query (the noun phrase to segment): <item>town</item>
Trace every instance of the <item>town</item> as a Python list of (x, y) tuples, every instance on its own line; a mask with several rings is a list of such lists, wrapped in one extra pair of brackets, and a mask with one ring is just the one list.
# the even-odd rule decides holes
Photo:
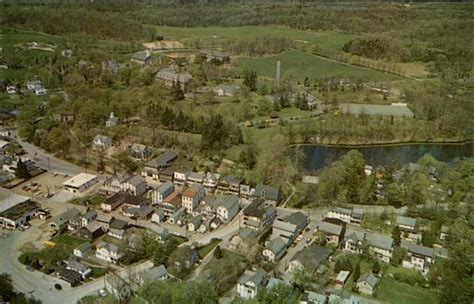
[[(474, 11), (466, 5), (389, 3), (373, 4), (347, 3), (250, 3), (225, 1), (217, 7), (192, 0), (184, 4), (131, 0), (119, 5), (102, 1), (64, 4), (63, 8), (38, 0), (26, 5), (6, 0), (0, 57), (0, 266), (0, 303), (288, 303), (301, 304), (370, 303), (471, 303), (474, 299), (472, 284), (474, 248), (474, 167), (472, 93), (472, 49), (468, 18)], [(381, 20), (360, 23), (377, 15)]]

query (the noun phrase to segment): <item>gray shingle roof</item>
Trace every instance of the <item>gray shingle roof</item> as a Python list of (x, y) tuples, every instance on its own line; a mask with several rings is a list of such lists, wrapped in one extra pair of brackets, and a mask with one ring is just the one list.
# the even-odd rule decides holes
[(255, 286), (260, 286), (263, 282), (266, 276), (266, 272), (265, 271), (261, 269), (257, 269), (257, 271), (245, 270), (244, 274), (239, 278), (239, 283), (242, 284), (246, 284), (247, 282), (251, 282), (255, 284)]
[(343, 229), (343, 227), (338, 225), (326, 222), (321, 222), (318, 227), (319, 230), (323, 232), (328, 233), (340, 236)]
[(168, 181), (169, 182), (166, 182), (160, 185), (156, 190), (156, 191), (160, 193), (164, 193), (168, 191), (170, 190), (168, 189), (172, 189), (174, 188), (174, 184), (172, 182)]
[(348, 103), (339, 105), (340, 109), (343, 113), (353, 114), (360, 115), (358, 114), (372, 115), (389, 116), (410, 117), (414, 117), (413, 113), (407, 106), (395, 105), (385, 105), (363, 104), (355, 104)]
[(135, 175), (126, 181), (130, 184), (136, 187), (137, 186), (141, 184), (146, 182), (144, 178), (143, 177), (138, 175)]
[(347, 240), (351, 240), (355, 242), (359, 242), (358, 241), (362, 242), (365, 238), (365, 234), (364, 232), (348, 229), (347, 229), (345, 233), (345, 235), (344, 239)]
[(401, 246), (402, 248), (406, 248), (409, 252), (419, 255), (434, 258), (435, 256), (435, 252), (433, 248), (431, 248), (424, 246), (415, 244), (414, 242), (402, 240), (401, 242)]
[(373, 274), (372, 272), (368, 272), (361, 275), (357, 281), (358, 283), (361, 282), (366, 282), (373, 288), (375, 288), (377, 284), (378, 280)]
[(416, 219), (414, 218), (407, 217), (401, 216), (397, 216), (396, 220), (396, 224), (398, 225), (402, 225), (406, 226), (415, 227), (416, 223)]
[(269, 242), (268, 246), (267, 246), (269, 250), (273, 252), (274, 254), (278, 254), (286, 249), (286, 242), (284, 241), (279, 237), (277, 237)]
[(81, 244), (77, 247), (75, 248), (81, 252), (84, 252), (90, 249), (91, 249), (91, 243), (87, 242), (85, 242)]
[(305, 269), (313, 273), (319, 265), (324, 261), (327, 260), (331, 253), (331, 250), (326, 248), (315, 245), (311, 245), (296, 253), (292, 259), (292, 261), (297, 260), (303, 265)]
[(166, 267), (164, 265), (160, 265), (155, 267), (154, 267), (146, 271), (142, 274), (142, 277), (144, 281), (154, 281), (159, 279), (168, 274)]
[(172, 161), (177, 158), (178, 154), (174, 151), (168, 151), (151, 160), (145, 164), (145, 167), (151, 167), (157, 169), (163, 168), (169, 166)]
[(392, 238), (388, 236), (376, 233), (370, 233), (366, 235), (366, 239), (367, 239), (369, 245), (379, 248), (387, 250), (391, 250), (393, 242)]
[(295, 212), (285, 217), (284, 220), (300, 227), (301, 226), (302, 226), (307, 222), (308, 218), (308, 217), (301, 212)]
[(279, 201), (280, 190), (279, 188), (267, 185), (259, 184), (255, 187), (254, 197), (262, 198), (265, 197), (266, 199), (270, 199), (275, 201)]
[(141, 61), (145, 61), (152, 57), (150, 55), (150, 54), (145, 51), (139, 51), (141, 52), (136, 52), (132, 54), (131, 58), (137, 60)]

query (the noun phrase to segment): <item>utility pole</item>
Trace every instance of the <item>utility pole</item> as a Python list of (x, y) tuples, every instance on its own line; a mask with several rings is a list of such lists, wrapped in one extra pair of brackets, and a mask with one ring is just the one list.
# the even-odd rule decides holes
[(50, 158), (48, 155), (47, 159), (48, 167), (48, 171), (51, 171), (50, 164)]

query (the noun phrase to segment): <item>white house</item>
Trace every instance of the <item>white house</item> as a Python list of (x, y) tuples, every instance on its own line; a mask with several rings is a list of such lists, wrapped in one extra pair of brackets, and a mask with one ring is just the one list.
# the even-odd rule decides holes
[(110, 272), (106, 274), (105, 279), (105, 287), (107, 291), (108, 291), (118, 299), (118, 300), (123, 301), (129, 298), (131, 294), (131, 289), (129, 284), (121, 277), (119, 275), (112, 272)]
[(367, 243), (372, 254), (377, 258), (385, 263), (389, 263), (392, 257), (393, 243), (393, 238), (381, 234), (373, 233), (368, 233), (366, 236)]
[(106, 122), (106, 127), (110, 127), (115, 126), (118, 124), (118, 119), (119, 118), (115, 117), (114, 112), (111, 112), (109, 117)]
[(236, 216), (239, 211), (239, 198), (235, 195), (231, 195), (227, 196), (223, 196), (219, 197), (216, 199), (215, 204), (217, 207), (216, 212), (219, 219), (224, 223), (228, 223)]
[(260, 289), (264, 287), (266, 280), (266, 272), (260, 269), (255, 271), (245, 270), (244, 274), (239, 278), (237, 285), (237, 293), (241, 298), (248, 299), (253, 299), (257, 296)]
[(173, 180), (175, 184), (179, 185), (183, 185), (187, 183), (188, 175), (189, 177), (189, 172), (178, 171), (174, 171), (173, 176)]
[(92, 247), (91, 243), (87, 242), (84, 242), (73, 250), (74, 257), (75, 256), (80, 258), (84, 258), (85, 257), (91, 252), (92, 248)]
[(110, 137), (102, 135), (98, 135), (94, 138), (93, 143), (93, 145), (95, 149), (100, 150), (105, 150), (109, 149), (112, 145), (112, 140)]
[(402, 262), (402, 266), (405, 268), (417, 270), (421, 272), (425, 275), (427, 275), (432, 265), (434, 264), (436, 255), (435, 254), (435, 250), (426, 246), (418, 245), (414, 242), (402, 240), (401, 247), (407, 249), (407, 254), (405, 258)]
[(152, 204), (155, 205), (162, 203), (166, 197), (170, 195), (174, 192), (175, 188), (173, 183), (168, 181), (162, 184), (157, 188), (152, 191)]
[(342, 250), (345, 251), (353, 253), (360, 254), (363, 252), (363, 246), (365, 238), (365, 234), (364, 232), (347, 229), (345, 233), (344, 240), (343, 238)]
[(70, 192), (74, 194), (79, 194), (85, 191), (99, 181), (98, 177), (95, 175), (84, 173), (79, 173), (79, 174), (63, 182), (63, 187)]
[(65, 261), (66, 265), (66, 269), (75, 271), (79, 273), (82, 277), (82, 279), (86, 279), (92, 272), (91, 268), (88, 266), (77, 261), (76, 258), (72, 257)]
[(81, 227), (85, 227), (86, 226), (90, 223), (94, 221), (97, 217), (97, 213), (95, 210), (91, 209), (82, 216), (81, 221)]
[(162, 210), (158, 209), (152, 214), (151, 221), (154, 223), (160, 224), (160, 223), (164, 222), (165, 218), (165, 212)]
[(207, 172), (203, 180), (203, 186), (209, 189), (214, 189), (216, 188), (218, 184), (220, 179), (220, 175), (215, 173)]
[(118, 261), (122, 258), (123, 254), (119, 252), (119, 247), (113, 244), (104, 242), (100, 242), (96, 247), (96, 257), (101, 260), (108, 262), (116, 263)]
[(194, 212), (195, 208), (199, 205), (205, 194), (205, 192), (203, 186), (198, 184), (193, 185), (183, 192), (182, 197), (182, 206), (186, 209), (188, 213), (190, 213)]
[(11, 85), (10, 85), (8, 86), (7, 87), (7, 93), (10, 94), (16, 94), (16, 87)]
[(146, 192), (147, 188), (147, 184), (145, 180), (142, 176), (136, 175), (134, 175), (125, 181), (121, 183), (121, 190), (125, 192), (127, 192), (135, 196), (140, 196), (144, 194)]
[(268, 244), (263, 250), (262, 254), (266, 259), (268, 261), (273, 263), (279, 261), (284, 254), (285, 254), (287, 249), (287, 245), (286, 241), (279, 237), (278, 238), (272, 239)]
[(356, 286), (357, 286), (357, 290), (362, 294), (373, 295), (378, 282), (378, 279), (370, 272), (361, 275), (357, 281)]

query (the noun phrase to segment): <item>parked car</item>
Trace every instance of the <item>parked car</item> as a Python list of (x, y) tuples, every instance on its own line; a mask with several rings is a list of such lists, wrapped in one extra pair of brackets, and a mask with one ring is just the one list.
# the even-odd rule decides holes
[(303, 239), (303, 235), (301, 233), (296, 239), (297, 242), (301, 241)]

